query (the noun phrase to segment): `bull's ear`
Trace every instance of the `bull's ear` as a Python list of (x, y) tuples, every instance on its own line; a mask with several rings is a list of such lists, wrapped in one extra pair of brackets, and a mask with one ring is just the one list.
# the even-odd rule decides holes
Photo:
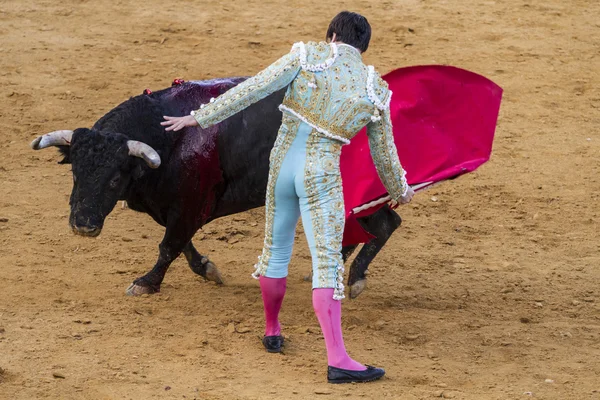
[(70, 155), (70, 146), (58, 146), (59, 152), (63, 157), (63, 159), (57, 163), (61, 164), (71, 164)]

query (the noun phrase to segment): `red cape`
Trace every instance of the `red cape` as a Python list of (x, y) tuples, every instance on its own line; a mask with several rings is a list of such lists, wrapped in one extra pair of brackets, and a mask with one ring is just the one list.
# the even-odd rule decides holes
[[(412, 186), (421, 184), (419, 189), (441, 181), (455, 177), (474, 170), (489, 159), (503, 90), (489, 79), (468, 71), (449, 66), (414, 66), (395, 70), (382, 77), (388, 82), (393, 95), (390, 107), (394, 138), (402, 165), (407, 172), (408, 183)], [(387, 193), (378, 176), (370, 154), (366, 131), (364, 128), (348, 145), (343, 147), (341, 158), (341, 170), (346, 211), (346, 225), (342, 245), (348, 245), (367, 242), (374, 237), (362, 229), (356, 218), (372, 214), (385, 204)]]

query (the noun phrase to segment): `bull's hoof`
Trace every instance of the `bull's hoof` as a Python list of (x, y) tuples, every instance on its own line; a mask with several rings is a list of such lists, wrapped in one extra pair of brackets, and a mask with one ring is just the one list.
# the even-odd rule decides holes
[(356, 282), (350, 286), (350, 298), (354, 299), (355, 298), (356, 298), (366, 289), (367, 285), (367, 280), (365, 279), (361, 279)]
[(140, 296), (144, 294), (154, 294), (159, 292), (160, 291), (148, 286), (144, 286), (134, 283), (132, 283), (126, 290), (126, 295), (131, 296)]
[(215, 282), (215, 283), (220, 285), (224, 283), (221, 274), (217, 268), (212, 262), (208, 261), (205, 265), (206, 269), (206, 272), (205, 279), (209, 281)]

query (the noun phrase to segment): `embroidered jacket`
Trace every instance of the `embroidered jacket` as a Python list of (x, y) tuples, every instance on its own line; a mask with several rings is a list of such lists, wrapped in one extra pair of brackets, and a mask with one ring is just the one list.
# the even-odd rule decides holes
[(303, 121), (322, 134), (346, 144), (366, 125), (371, 153), (380, 178), (392, 199), (397, 200), (406, 193), (408, 187), (403, 169), (399, 160), (393, 138), (389, 106), (392, 94), (387, 84), (372, 67), (364, 65), (360, 52), (352, 46), (332, 43), (297, 42), (290, 52), (256, 75), (241, 83), (192, 113), (202, 128), (216, 124), (276, 91), (288, 86), (284, 99), (279, 109)]

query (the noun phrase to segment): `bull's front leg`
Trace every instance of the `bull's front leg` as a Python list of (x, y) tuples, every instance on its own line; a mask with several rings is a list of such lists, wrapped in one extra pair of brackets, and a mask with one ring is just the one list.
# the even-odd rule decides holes
[(365, 244), (351, 264), (348, 282), (350, 289), (350, 298), (356, 298), (366, 287), (366, 273), (370, 264), (396, 229), (400, 226), (402, 221), (400, 216), (394, 211), (386, 205), (373, 214), (360, 220), (361, 223), (366, 230), (375, 236), (371, 241)]
[(152, 270), (143, 276), (136, 279), (126, 290), (126, 294), (134, 296), (145, 294), (152, 294), (160, 292), (160, 286), (169, 267), (174, 260), (181, 254), (184, 249), (190, 242), (196, 231), (199, 227), (192, 223), (193, 219), (179, 217), (173, 222), (169, 221), (165, 234), (162, 241), (159, 246), (159, 256), (157, 261)]
[(222, 276), (214, 264), (207, 257), (200, 254), (193, 245), (191, 241), (182, 249), (185, 256), (192, 271), (207, 280), (212, 281), (218, 284), (223, 284)]

